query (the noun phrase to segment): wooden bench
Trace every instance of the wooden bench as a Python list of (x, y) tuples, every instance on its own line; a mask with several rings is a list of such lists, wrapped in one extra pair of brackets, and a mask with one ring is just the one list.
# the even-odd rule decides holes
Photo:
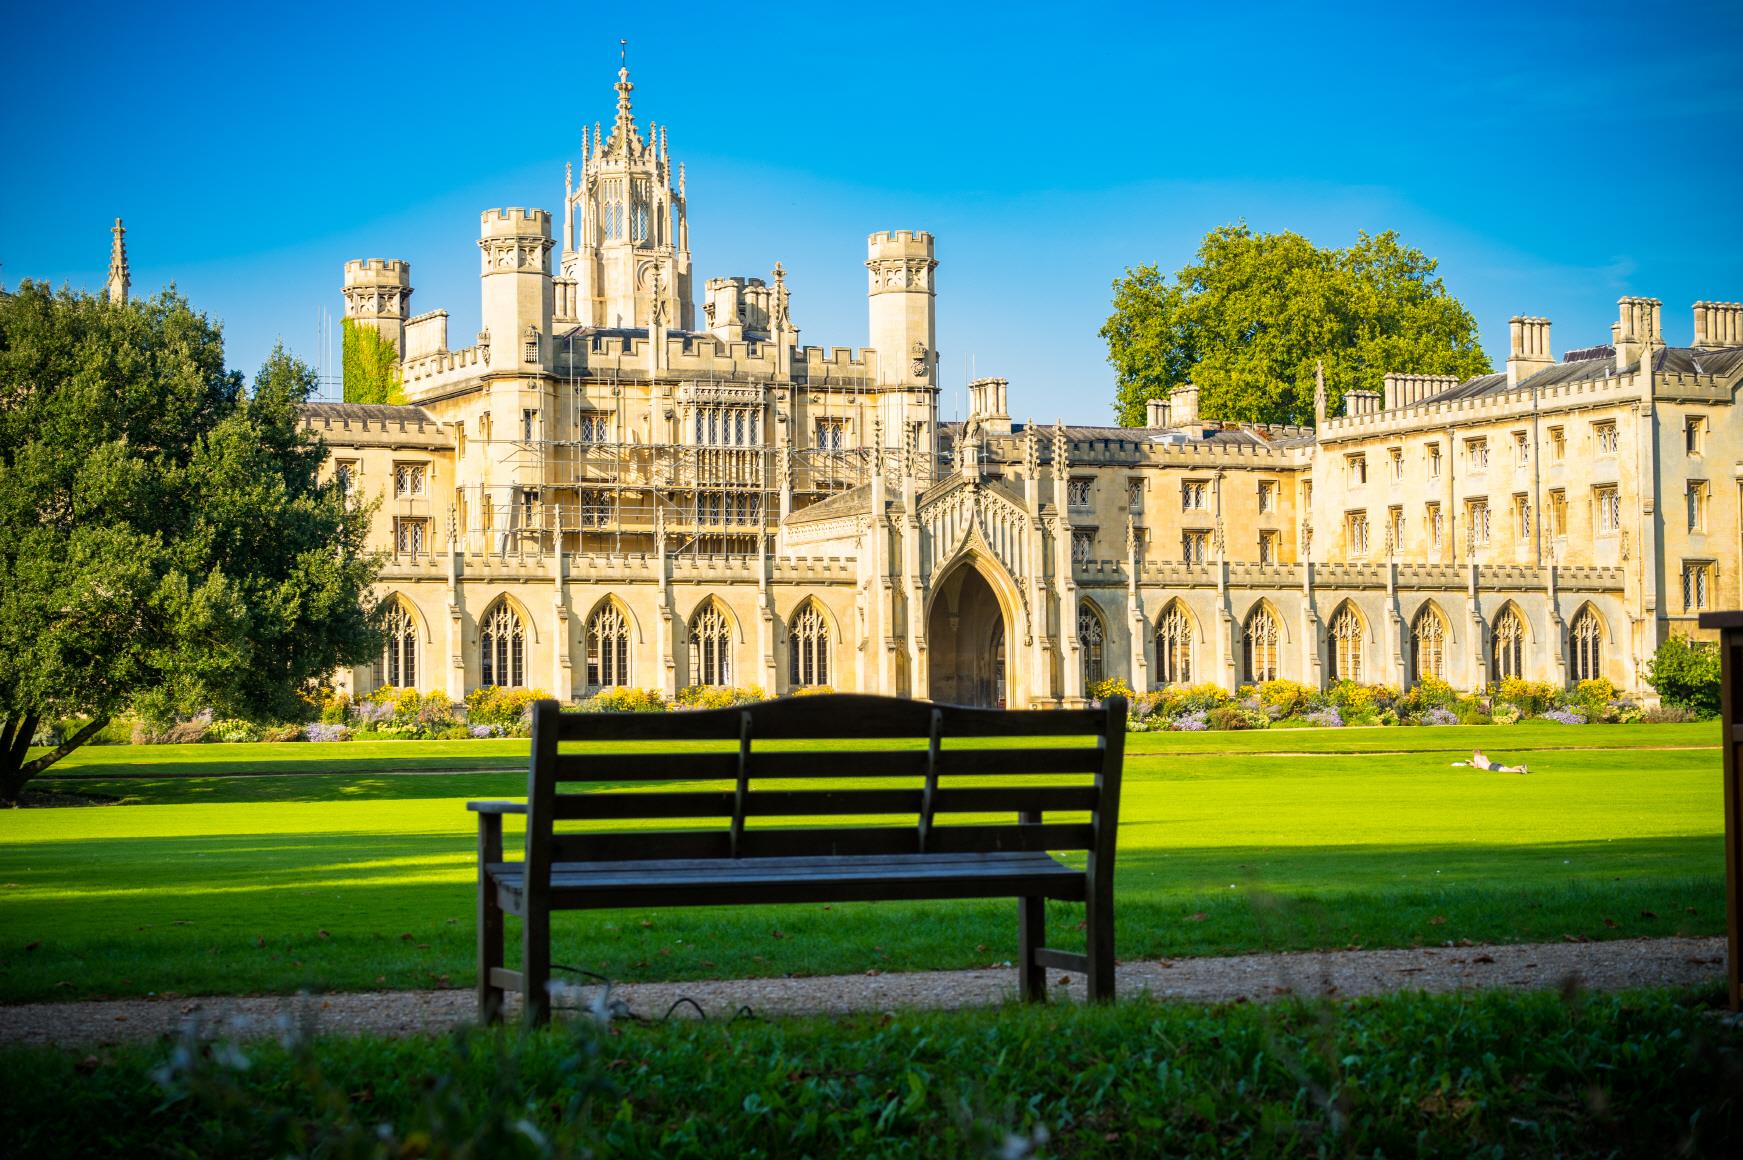
[[(1041, 711), (971, 709), (884, 697), (830, 694), (785, 699), (729, 709), (658, 714), (564, 714), (554, 700), (535, 704), (527, 802), (470, 802), (479, 816), (478, 991), (481, 1018), (498, 1020), (506, 990), (519, 990), (529, 1022), (548, 1021), (552, 912), (573, 909), (1004, 898), (1018, 899), (1019, 979), (1024, 999), (1044, 1000), (1047, 968), (1087, 973), (1091, 999), (1110, 1000), (1114, 993), (1113, 877), (1126, 707), (1117, 696), (1096, 709)], [(1044, 946), (1046, 899), (1085, 903), (1087, 954), (1067, 953)], [(527, 819), (523, 861), (504, 861), (502, 817), (523, 812)], [(521, 969), (504, 966), (505, 915), (521, 919)], [(882, 779), (877, 787), (785, 788), (798, 779)], [(636, 828), (611, 824), (686, 820), (692, 828)], [(1051, 856), (1057, 850), (1086, 853), (1081, 871)], [(718, 742), (710, 752), (659, 743)], [(980, 815), (946, 824), (948, 815)], [(631, 749), (618, 742), (654, 743)]]

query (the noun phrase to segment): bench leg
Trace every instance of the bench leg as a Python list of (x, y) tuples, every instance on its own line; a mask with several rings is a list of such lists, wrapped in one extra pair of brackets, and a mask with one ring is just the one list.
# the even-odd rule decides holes
[(489, 882), (480, 880), (477, 922), (478, 963), (477, 990), (480, 1022), (487, 1025), (500, 1022), (505, 991), (491, 982), (492, 969), (504, 966), (504, 914), (497, 902), (495, 889)]
[(477, 934), (477, 989), (480, 1022), (487, 1025), (500, 1022), (504, 990), (492, 984), (492, 969), (504, 966), (504, 918), (495, 887), (488, 874), (487, 866), (502, 860), (502, 824), (500, 814), (479, 814)]
[(1036, 959), (1036, 953), (1045, 946), (1045, 899), (1041, 897), (1024, 897), (1019, 899), (1019, 974), (1020, 996), (1024, 1002), (1041, 1002), (1046, 1000), (1046, 970)]
[(1115, 966), (1113, 918), (1114, 914), (1111, 888), (1106, 891), (1106, 897), (1092, 887), (1086, 902), (1086, 944), (1089, 998), (1096, 1002), (1111, 1002), (1115, 996)]
[(550, 944), (550, 914), (548, 910), (529, 905), (523, 923), (522, 988), (525, 1020), (529, 1026), (542, 1026), (549, 1023), (551, 1015), (551, 997), (549, 991), (551, 953)]

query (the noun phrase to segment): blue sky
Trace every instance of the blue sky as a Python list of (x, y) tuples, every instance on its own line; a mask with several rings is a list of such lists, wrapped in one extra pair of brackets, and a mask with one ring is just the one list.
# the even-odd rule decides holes
[(1261, 230), (1295, 229), (1328, 246), (1389, 227), (1440, 260), (1446, 284), (1475, 313), (1490, 357), (1504, 359), (1511, 314), (1549, 316), (1557, 351), (1605, 341), (1620, 294), (1663, 298), (1667, 339), (1688, 342), (1695, 299), (1743, 300), (1743, 6), (1722, 3), (1502, 5), (1109, 4), (686, 6), (595, 3), (429, 6), (37, 5), (14, 10), (1, 51), (6, 180), (0, 183), (0, 281), (40, 278), (96, 289), (105, 275), (111, 219), (125, 217), (136, 293), (171, 282), (224, 323), (232, 365), (252, 373), (277, 339), (318, 363), (318, 311), (341, 314), (340, 269), (347, 258), (384, 255), (412, 261), (415, 311), (446, 308), (457, 340), (477, 329), (477, 213), (504, 204), (560, 209), (564, 161), (577, 157), (581, 127), (611, 117), (619, 37), (627, 38), (638, 116), (669, 125), (672, 154), (687, 163), (696, 279), (788, 267), (802, 342), (856, 347), (866, 342), (864, 237), (875, 229), (924, 228), (936, 234), (945, 414), (959, 411), (966, 370), (1008, 376), (1013, 414), (1107, 422), (1114, 384), (1098, 334), (1115, 276), (1143, 261), (1178, 270), (1210, 227), (1242, 219)]

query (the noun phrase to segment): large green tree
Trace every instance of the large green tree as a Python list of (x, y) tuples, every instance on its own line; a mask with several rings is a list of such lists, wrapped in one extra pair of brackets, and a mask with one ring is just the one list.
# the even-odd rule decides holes
[(1233, 420), (1306, 424), (1314, 422), (1315, 365), (1323, 361), (1330, 414), (1338, 414), (1344, 394), (1353, 389), (1379, 390), (1385, 372), (1471, 376), (1489, 371), (1471, 314), (1445, 291), (1434, 260), (1401, 242), (1396, 233), (1361, 234), (1345, 249), (1324, 249), (1295, 233), (1261, 234), (1240, 223), (1207, 233), (1194, 260), (1170, 279), (1153, 264), (1130, 269), (1114, 283), (1113, 312), (1101, 330), (1118, 377), (1116, 408), (1122, 425), (1142, 426), (1148, 399), (1165, 398), (1183, 382), (1196, 384), (1203, 416)]
[[(28, 282), (0, 300), (0, 799), (15, 801), (26, 782), (95, 734), (114, 714), (133, 706), (158, 716), (210, 707), (223, 716), (284, 717), (296, 712), (298, 690), (338, 665), (362, 661), (377, 645), (367, 594), (380, 562), (363, 550), (364, 521), (333, 482), (317, 479), (326, 448), (298, 424), (298, 407), (316, 387), (310, 370), (278, 349), (246, 391), (238, 374), (225, 370), (219, 328), (173, 292), (122, 304)], [(30, 759), (27, 750), (40, 724), (67, 718), (88, 719), (55, 749)]]

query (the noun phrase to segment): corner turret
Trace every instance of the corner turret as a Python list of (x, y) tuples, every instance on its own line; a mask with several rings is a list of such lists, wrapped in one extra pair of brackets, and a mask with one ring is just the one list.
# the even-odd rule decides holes
[(550, 212), (540, 209), (505, 208), (482, 212), (480, 232), (483, 328), (490, 336), (493, 369), (552, 367), (554, 356), (552, 340), (553, 288), (549, 254), (553, 244)]
[(404, 357), (404, 326), (410, 314), (411, 283), (409, 263), (401, 260), (372, 258), (347, 261), (344, 266), (345, 318), (374, 331), (393, 346), (398, 356)]
[(877, 352), (878, 382), (885, 390), (885, 436), (892, 448), (905, 446), (918, 427), (918, 442), (929, 458), (935, 450), (937, 367), (934, 271), (937, 265), (931, 235), (923, 230), (872, 233), (868, 239), (868, 295), (871, 344)]

